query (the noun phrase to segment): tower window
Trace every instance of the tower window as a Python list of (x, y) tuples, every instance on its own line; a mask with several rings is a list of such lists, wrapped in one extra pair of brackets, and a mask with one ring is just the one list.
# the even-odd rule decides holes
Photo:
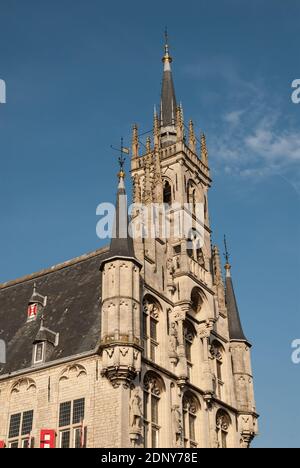
[(158, 339), (159, 308), (157, 304), (151, 297), (144, 299), (143, 304), (143, 326), (144, 346), (144, 350), (145, 356), (155, 362), (157, 361), (157, 353), (159, 344)]
[(216, 392), (219, 399), (223, 399), (224, 397), (224, 377), (223, 373), (224, 373), (223, 369), (224, 365), (224, 349), (222, 345), (216, 341), (215, 340), (212, 344), (211, 349), (211, 355), (215, 362), (216, 385)]
[(171, 186), (167, 180), (164, 185), (163, 194), (163, 202), (170, 205), (172, 202), (172, 191)]
[(218, 447), (221, 448), (227, 448), (228, 446), (228, 438), (230, 429), (231, 421), (229, 416), (225, 411), (221, 410), (220, 409), (217, 413), (216, 418), (216, 428), (218, 443)]
[(148, 373), (145, 377), (144, 382), (144, 435), (145, 447), (154, 448), (159, 448), (159, 436), (161, 427), (160, 424), (160, 404), (162, 388), (162, 385), (159, 377), (152, 373)]
[(195, 397), (188, 393), (183, 396), (183, 424), (184, 440), (184, 444), (185, 448), (197, 448), (196, 435), (197, 411), (199, 406), (197, 401)]

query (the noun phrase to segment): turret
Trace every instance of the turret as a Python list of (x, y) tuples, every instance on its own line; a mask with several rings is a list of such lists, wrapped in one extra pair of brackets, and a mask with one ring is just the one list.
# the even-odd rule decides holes
[(141, 350), (142, 343), (141, 339), (140, 302), (140, 272), (141, 266), (134, 254), (133, 241), (128, 232), (127, 200), (124, 181), (125, 174), (122, 168), (120, 169), (114, 227), (109, 252), (101, 264), (102, 278), (102, 308), (101, 345), (103, 352), (103, 374), (112, 382), (113, 386), (118, 386), (122, 383), (128, 386), (141, 370)]
[(256, 432), (256, 418), (254, 398), (253, 382), (250, 351), (251, 345), (247, 338), (245, 337), (242, 326), (231, 275), (231, 266), (229, 262), (229, 256), (226, 241), (224, 238), (226, 263), (225, 265), (226, 277), (225, 281), (226, 287), (226, 303), (228, 318), (228, 323), (233, 376), (236, 401), (236, 405), (239, 412), (239, 428), (241, 436), (241, 447), (248, 447)]

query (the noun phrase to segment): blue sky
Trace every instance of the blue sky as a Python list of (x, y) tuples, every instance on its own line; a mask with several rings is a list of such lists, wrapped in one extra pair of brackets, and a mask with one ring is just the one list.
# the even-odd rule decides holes
[(299, 27), (300, 5), (297, 0), (229, 0), (225, 2), (200, 0), (183, 3), (176, 0), (160, 2), (73, 0), (39, 1), (1, 0), (0, 57), (0, 77), (7, 83), (7, 104), (0, 105), (1, 211), (0, 252), (0, 282), (18, 277), (90, 251), (102, 245), (96, 235), (96, 206), (103, 201), (113, 201), (116, 185), (116, 156), (110, 149), (111, 144), (117, 145), (121, 135), (129, 144), (131, 124), (138, 122), (141, 131), (151, 130), (153, 105), (159, 103), (163, 30), (168, 25), (177, 98), (183, 102), (185, 119), (193, 118), (196, 128), (206, 132), (214, 184), (210, 193), (209, 205), (214, 241), (220, 244), (226, 231), (232, 256), (234, 282), (246, 334), (253, 343), (253, 362), (257, 407), (260, 414), (260, 435), (254, 443), (255, 447), (300, 446), (298, 431), (300, 416), (298, 400), (300, 367), (291, 363), (291, 341), (300, 337), (298, 288), (299, 282), (300, 106), (291, 102), (291, 82), (299, 76)]

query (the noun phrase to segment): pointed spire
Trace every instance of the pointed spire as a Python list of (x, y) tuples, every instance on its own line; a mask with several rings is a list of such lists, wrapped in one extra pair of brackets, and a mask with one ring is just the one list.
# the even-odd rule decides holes
[(138, 128), (136, 124), (133, 125), (132, 134), (132, 158), (137, 158), (139, 155), (139, 147), (138, 132)]
[(225, 291), (222, 273), (221, 263), (219, 250), (217, 246), (214, 246), (213, 249), (212, 253), (213, 271), (214, 283), (216, 286), (219, 305), (222, 310), (225, 309)]
[(201, 133), (201, 159), (202, 163), (208, 166), (208, 152), (206, 142), (206, 138), (204, 133)]
[(191, 119), (189, 122), (189, 146), (190, 150), (194, 153), (196, 152), (196, 139), (194, 129), (193, 121)]
[(146, 152), (149, 153), (151, 152), (151, 139), (149, 135), (146, 140)]
[(127, 198), (124, 179), (125, 179), (124, 162), (124, 158), (121, 153), (119, 160), (120, 170), (118, 174), (119, 181), (117, 195), (115, 217), (110, 247), (107, 258), (119, 257), (123, 258), (124, 257), (135, 258), (134, 255), (133, 239), (129, 234), (128, 211), (127, 202)]
[(159, 122), (157, 113), (156, 108), (155, 106), (154, 108), (154, 113), (153, 128), (154, 144), (154, 148), (159, 148)]
[(240, 316), (236, 299), (231, 276), (230, 272), (231, 266), (229, 262), (229, 255), (227, 246), (226, 237), (224, 236), (225, 253), (226, 265), (225, 263), (226, 277), (226, 292), (225, 297), (228, 316), (229, 336), (231, 341), (248, 341), (244, 334), (240, 318)]
[(166, 30), (165, 35), (165, 51), (164, 55), (162, 59), (163, 63), (163, 76), (161, 96), (161, 115), (160, 113), (161, 126), (165, 127), (174, 125), (176, 117), (175, 112), (177, 106), (171, 68), (172, 57), (171, 57), (169, 52), (168, 35)]
[(176, 111), (176, 129), (177, 141), (182, 141), (184, 137), (184, 126), (183, 121), (182, 108), (179, 106), (177, 106)]

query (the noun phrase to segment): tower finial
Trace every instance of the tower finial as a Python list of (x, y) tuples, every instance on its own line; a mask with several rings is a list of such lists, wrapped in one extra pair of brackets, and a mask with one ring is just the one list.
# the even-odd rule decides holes
[(129, 148), (123, 146), (123, 136), (121, 139), (121, 146), (120, 148), (116, 148), (111, 145), (111, 148), (119, 153), (119, 157), (118, 160), (120, 168), (120, 170), (118, 174), (118, 179), (119, 177), (120, 182), (124, 180), (125, 176), (124, 166), (125, 162), (125, 159), (124, 154), (128, 154), (127, 155), (130, 153)]
[(224, 245), (225, 251), (224, 256), (226, 261), (225, 268), (226, 272), (226, 276), (230, 276), (230, 272), (231, 266), (229, 262), (229, 258), (230, 256), (228, 249), (226, 235), (224, 235)]
[(166, 70), (170, 70), (170, 63), (172, 62), (172, 58), (169, 53), (169, 48), (168, 33), (167, 26), (165, 29), (165, 44), (164, 49), (165, 53), (162, 59), (162, 60), (164, 64), (164, 69)]
[(120, 168), (120, 170), (118, 174), (119, 180), (124, 179), (125, 175), (124, 166), (125, 162), (124, 151), (123, 141), (123, 137), (121, 137), (121, 142), (120, 155), (118, 159), (119, 164)]

